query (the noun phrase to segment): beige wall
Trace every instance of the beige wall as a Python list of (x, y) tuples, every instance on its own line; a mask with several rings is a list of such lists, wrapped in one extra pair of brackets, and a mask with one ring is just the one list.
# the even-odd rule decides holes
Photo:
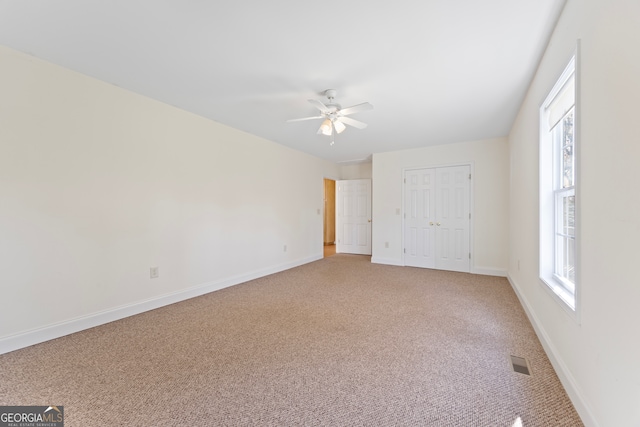
[[(403, 170), (410, 168), (430, 167), (466, 163), (471, 164), (474, 177), (472, 181), (472, 210), (474, 227), (472, 231), (472, 272), (487, 274), (506, 275), (508, 260), (508, 182), (509, 178), (508, 161), (508, 148), (506, 138), (449, 144), (373, 155), (373, 262), (388, 264), (403, 265), (402, 244), (402, 217), (398, 210), (402, 213)], [(385, 248), (385, 242), (389, 242), (389, 248)]]
[[(511, 175), (510, 202), (510, 248), (509, 277), (518, 291), (561, 378), (587, 426), (640, 426), (640, 341), (638, 331), (640, 323), (640, 276), (637, 264), (640, 257), (640, 196), (637, 171), (640, 160), (640, 127), (638, 123), (640, 92), (640, 53), (640, 2), (628, 0), (568, 0), (566, 6), (509, 136)], [(538, 277), (538, 169), (539, 107), (567, 64), (576, 46), (577, 39), (582, 39), (579, 69), (579, 124), (577, 130), (577, 155), (579, 159), (577, 198), (579, 209), (578, 247), (579, 253), (579, 322), (569, 316), (544, 288)]]
[(368, 179), (372, 179), (372, 162), (362, 163), (346, 165), (340, 165), (340, 179), (347, 180)]
[[(195, 295), (323, 257), (323, 176), (339, 176), (338, 166), (330, 163), (22, 54), (0, 46), (0, 279), (3, 305), (0, 315), (0, 352)], [(159, 266), (160, 278), (149, 279), (149, 268)]]

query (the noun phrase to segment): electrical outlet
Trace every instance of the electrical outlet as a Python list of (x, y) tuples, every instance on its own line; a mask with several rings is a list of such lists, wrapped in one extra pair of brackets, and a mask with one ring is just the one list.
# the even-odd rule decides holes
[(287, 252), (287, 245), (284, 245), (283, 250), (285, 252)]
[(158, 278), (159, 276), (159, 267), (151, 267), (150, 270), (150, 278)]
[(385, 248), (389, 248), (389, 242), (385, 242)]
[(400, 208), (396, 208), (396, 215), (400, 215), (401, 214), (401, 210)]
[(520, 270), (520, 260), (518, 259), (517, 264), (517, 268), (519, 272)]

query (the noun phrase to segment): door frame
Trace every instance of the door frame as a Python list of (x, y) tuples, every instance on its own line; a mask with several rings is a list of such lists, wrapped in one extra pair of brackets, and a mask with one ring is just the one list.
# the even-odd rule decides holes
[(406, 219), (405, 203), (406, 183), (404, 182), (407, 171), (436, 168), (441, 168), (461, 166), (469, 166), (471, 177), (469, 189), (469, 207), (471, 216), (469, 224), (469, 248), (470, 252), (469, 269), (469, 273), (475, 273), (475, 248), (474, 244), (475, 216), (475, 176), (474, 161), (467, 162), (442, 163), (434, 164), (430, 164), (419, 166), (406, 167), (402, 169), (401, 180), (402, 196), (401, 201), (402, 205), (402, 214), (401, 218), (402, 224), (401, 230), (402, 258), (402, 266), (406, 266), (404, 249), (405, 247), (405, 217)]

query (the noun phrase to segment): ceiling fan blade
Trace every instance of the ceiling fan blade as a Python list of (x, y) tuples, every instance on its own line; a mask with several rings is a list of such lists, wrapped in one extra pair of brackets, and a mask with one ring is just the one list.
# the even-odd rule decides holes
[(373, 105), (367, 102), (359, 104), (349, 107), (340, 110), (340, 114), (345, 115), (353, 114), (353, 113), (361, 111), (369, 110), (373, 109)]
[(347, 117), (338, 117), (336, 120), (348, 125), (355, 127), (359, 129), (363, 129), (367, 127), (368, 126), (367, 124), (351, 118)]
[(287, 122), (296, 122), (309, 120), (316, 119), (320, 119), (324, 117), (322, 116), (316, 116), (312, 117), (308, 117), (304, 118), (294, 119), (287, 120)]
[(309, 99), (308, 102), (312, 104), (322, 112), (324, 113), (329, 112), (329, 110), (321, 101), (313, 99)]

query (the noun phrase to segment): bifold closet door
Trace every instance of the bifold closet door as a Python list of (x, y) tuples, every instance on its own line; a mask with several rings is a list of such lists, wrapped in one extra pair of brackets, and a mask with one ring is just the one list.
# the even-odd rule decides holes
[(469, 248), (470, 228), (470, 166), (458, 166), (436, 169), (436, 181), (437, 185), (436, 194), (436, 268), (446, 270), (470, 272), (470, 252)]
[(470, 272), (470, 166), (456, 166), (405, 171), (405, 189), (404, 238), (405, 239), (404, 260), (405, 265), (412, 266), (466, 272)]
[(436, 170), (432, 169), (409, 170), (405, 174), (405, 185), (404, 240), (405, 247), (404, 252), (404, 262), (406, 266), (429, 268), (435, 268), (435, 230)]

